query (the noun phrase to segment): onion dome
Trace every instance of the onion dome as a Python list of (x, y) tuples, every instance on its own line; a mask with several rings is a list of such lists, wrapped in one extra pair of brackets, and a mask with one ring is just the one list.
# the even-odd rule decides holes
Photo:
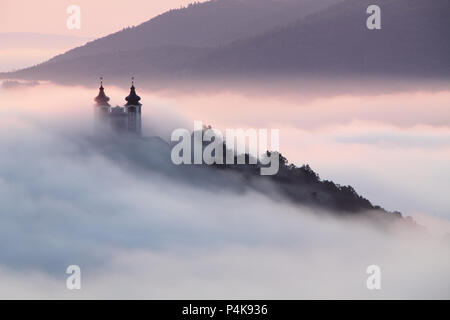
[(94, 101), (100, 106), (110, 106), (108, 102), (111, 99), (105, 94), (104, 89), (102, 83), (103, 79), (101, 76), (100, 81), (100, 83), (101, 85), (99, 89), (99, 93), (97, 97), (95, 97)]
[(130, 94), (124, 99), (127, 101), (126, 106), (137, 105), (142, 105), (138, 102), (142, 99), (136, 93), (134, 85), (134, 77), (132, 77), (132, 85), (130, 88)]

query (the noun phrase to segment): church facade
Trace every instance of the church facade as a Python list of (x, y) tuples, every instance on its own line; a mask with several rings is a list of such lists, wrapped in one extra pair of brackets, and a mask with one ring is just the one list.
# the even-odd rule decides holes
[(100, 77), (100, 83), (99, 92), (97, 96), (94, 100), (96, 103), (94, 107), (95, 109), (94, 113), (96, 129), (103, 130), (108, 128), (118, 133), (126, 133), (140, 136), (142, 133), (141, 109), (142, 105), (140, 102), (141, 98), (136, 94), (136, 90), (134, 84), (134, 79), (133, 77), (129, 95), (125, 99), (127, 103), (123, 106), (119, 106), (111, 107), (109, 103), (110, 98), (105, 94), (105, 90), (103, 86), (103, 79)]

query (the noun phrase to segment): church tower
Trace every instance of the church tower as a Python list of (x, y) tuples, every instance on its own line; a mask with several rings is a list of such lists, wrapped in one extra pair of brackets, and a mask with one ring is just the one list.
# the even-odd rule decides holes
[(128, 102), (125, 105), (127, 116), (128, 114), (128, 132), (133, 134), (140, 135), (142, 131), (141, 120), (141, 108), (142, 104), (139, 102), (141, 99), (136, 93), (134, 85), (134, 77), (132, 77), (132, 84), (130, 88), (130, 94), (124, 99)]
[(103, 85), (103, 79), (104, 78), (100, 77), (100, 82), (99, 93), (97, 97), (95, 97), (94, 101), (96, 102), (94, 113), (95, 121), (95, 125), (97, 128), (107, 122), (110, 109), (110, 104), (108, 103), (110, 99), (105, 93)]

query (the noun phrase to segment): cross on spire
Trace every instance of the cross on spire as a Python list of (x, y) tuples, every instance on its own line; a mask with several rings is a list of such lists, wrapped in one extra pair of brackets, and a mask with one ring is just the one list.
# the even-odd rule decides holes
[(134, 83), (134, 76), (131, 77), (132, 82), (132, 86), (130, 88), (130, 93), (125, 99), (127, 102), (126, 106), (132, 106), (141, 105), (139, 102), (141, 98), (137, 95), (135, 90)]
[(103, 77), (99, 77), (100, 81), (100, 85), (99, 92), (98, 96), (94, 99), (96, 101), (97, 105), (104, 106), (109, 106), (108, 100), (109, 102), (110, 98), (105, 94), (103, 86)]

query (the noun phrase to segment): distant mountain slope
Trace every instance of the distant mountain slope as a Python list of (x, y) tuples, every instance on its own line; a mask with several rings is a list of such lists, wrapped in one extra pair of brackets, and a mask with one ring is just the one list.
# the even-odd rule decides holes
[[(450, 76), (450, 0), (445, 0), (347, 0), (289, 26), (277, 29), (249, 40), (238, 41), (227, 47), (217, 50), (196, 63), (194, 68), (209, 72), (267, 72), (309, 73), (364, 74), (435, 75)], [(366, 25), (366, 8), (374, 3), (381, 7), (382, 30), (367, 30)]]
[[(195, 19), (186, 17), (191, 14), (197, 18), (200, 12), (227, 12), (224, 16), (231, 30), (226, 36), (217, 29), (209, 30), (205, 27), (197, 33), (193, 33), (187, 38), (175, 36), (176, 32), (166, 38), (155, 37), (159, 17), (139, 27), (98, 40), (40, 65), (2, 76), (30, 79), (44, 79), (67, 82), (88, 84), (87, 79), (94, 79), (100, 75), (108, 76), (112, 81), (132, 75), (137, 75), (143, 80), (180, 77), (205, 76), (219, 77), (224, 75), (241, 76), (260, 74), (274, 75), (279, 74), (305, 75), (314, 74), (325, 75), (425, 76), (450, 78), (450, 20), (448, 16), (450, 9), (450, 0), (346, 0), (284, 26), (279, 26), (253, 37), (245, 37), (226, 45), (212, 46), (220, 43), (219, 39), (232, 39), (231, 34), (238, 35), (233, 26), (233, 16), (242, 17), (229, 7), (239, 7), (238, 0), (223, 0), (194, 6), (187, 9), (166, 13), (174, 22), (172, 27), (185, 35), (185, 19), (200, 27), (208, 24), (194, 23)], [(378, 4), (382, 11), (382, 30), (368, 30), (366, 26), (366, 8), (372, 4)], [(274, 17), (275, 9), (267, 5), (271, 0), (246, 0), (246, 4), (252, 3), (255, 11), (260, 12), (259, 17), (265, 17), (262, 12), (271, 11), (270, 17)], [(145, 45), (142, 41), (147, 33), (146, 28), (150, 28), (148, 44), (153, 43), (161, 46), (138, 48), (136, 42)], [(111, 49), (113, 45), (122, 44), (123, 50), (119, 51)], [(256, 22), (257, 18), (248, 20), (249, 26)], [(178, 15), (185, 17), (176, 23)], [(177, 41), (182, 43), (171, 45), (167, 43)], [(242, 31), (244, 37), (252, 32)], [(96, 52), (106, 49), (107, 53)], [(203, 48), (200, 44), (209, 44)], [(161, 34), (168, 34), (165, 29)]]
[(123, 30), (88, 43), (84, 46), (73, 49), (62, 55), (55, 57), (54, 61), (60, 61), (82, 56), (103, 53), (112, 53), (118, 51), (129, 51), (152, 47), (170, 46), (174, 45), (181, 46), (212, 46), (223, 45), (243, 37), (253, 36), (269, 30), (278, 25), (284, 25), (343, 0), (214, 0), (207, 2), (192, 4), (185, 8), (171, 10), (135, 27), (129, 28)]
[(5, 78), (13, 78), (37, 80), (51, 80), (59, 83), (92, 85), (97, 82), (99, 75), (108, 78), (109, 83), (120, 83), (122, 80), (126, 84), (131, 76), (136, 76), (142, 81), (147, 79), (158, 79), (162, 77), (172, 77), (176, 74), (178, 75), (184, 71), (187, 65), (191, 65), (198, 58), (210, 52), (212, 48), (205, 48), (178, 46), (165, 46), (148, 48), (132, 51), (120, 51), (104, 54), (94, 54), (86, 56), (73, 58), (65, 61), (52, 61), (33, 67), (21, 70), (16, 72), (3, 74)]

